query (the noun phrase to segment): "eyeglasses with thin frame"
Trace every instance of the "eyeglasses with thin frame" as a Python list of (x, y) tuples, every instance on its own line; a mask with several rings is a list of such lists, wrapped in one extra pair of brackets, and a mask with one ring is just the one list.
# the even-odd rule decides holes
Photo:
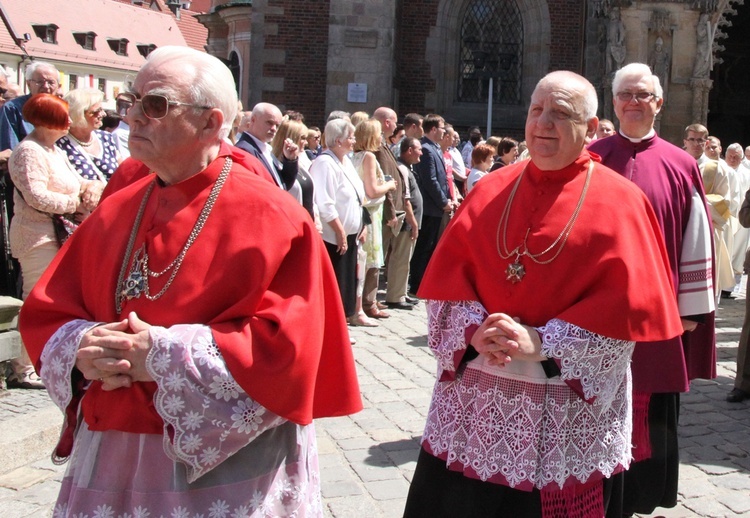
[(33, 83), (38, 87), (40, 88), (46, 86), (53, 87), (57, 87), (59, 84), (57, 80), (46, 80), (42, 79), (44, 80), (29, 80)]
[(193, 108), (206, 110), (213, 108), (210, 106), (197, 105), (171, 100), (166, 96), (159, 94), (147, 94), (140, 98), (131, 93), (122, 93), (117, 96), (116, 101), (117, 113), (121, 116), (125, 116), (136, 103), (140, 103), (144, 115), (148, 118), (154, 120), (159, 120), (164, 118), (168, 113), (170, 106), (185, 106)]
[(617, 99), (622, 102), (630, 102), (634, 98), (639, 102), (645, 103), (649, 102), (653, 99), (657, 99), (659, 98), (655, 93), (651, 92), (637, 92), (635, 93), (631, 92), (623, 91), (616, 94)]
[(701, 138), (690, 137), (685, 139), (685, 140), (689, 142), (698, 144), (702, 145), (706, 143), (707, 141), (707, 139)]
[(102, 108), (98, 108), (100, 109), (86, 111), (85, 113), (91, 116), (97, 116), (101, 114), (106, 114), (106, 111)]

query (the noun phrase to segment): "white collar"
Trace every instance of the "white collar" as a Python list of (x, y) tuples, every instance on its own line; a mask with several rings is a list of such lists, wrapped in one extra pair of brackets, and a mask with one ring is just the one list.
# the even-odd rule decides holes
[(647, 140), (653, 138), (656, 134), (656, 133), (653, 127), (652, 127), (648, 133), (644, 136), (639, 138), (636, 138), (630, 137), (623, 133), (622, 130), (619, 131), (620, 135), (629, 140), (633, 143), (639, 143), (644, 140)]

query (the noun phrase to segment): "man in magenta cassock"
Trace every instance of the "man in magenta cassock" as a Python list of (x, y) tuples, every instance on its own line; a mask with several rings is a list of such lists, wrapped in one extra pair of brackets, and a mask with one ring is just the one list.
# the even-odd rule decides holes
[(672, 507), (676, 506), (679, 462), (677, 427), (679, 412), (679, 394), (689, 390), (689, 381), (696, 378), (714, 378), (716, 374), (711, 224), (707, 214), (702, 180), (695, 159), (684, 151), (660, 138), (654, 130), (655, 119), (663, 104), (662, 87), (647, 65), (634, 63), (617, 70), (613, 83), (614, 107), (620, 125), (618, 134), (593, 142), (589, 150), (600, 155), (603, 163), (639, 186), (651, 202), (662, 230), (672, 272), (676, 300), (685, 330), (680, 336), (658, 342), (639, 340), (634, 350), (632, 367), (634, 396), (633, 439), (634, 463), (624, 477), (623, 516), (638, 513), (650, 514), (657, 507)]

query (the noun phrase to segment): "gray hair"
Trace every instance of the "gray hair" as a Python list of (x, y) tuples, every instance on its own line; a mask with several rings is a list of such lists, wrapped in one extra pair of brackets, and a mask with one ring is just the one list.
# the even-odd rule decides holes
[(735, 151), (743, 155), (744, 153), (742, 146), (738, 143), (731, 143), (727, 148), (727, 152), (731, 151)]
[(42, 61), (33, 61), (26, 67), (25, 74), (25, 78), (27, 81), (31, 80), (33, 75), (37, 70), (42, 69), (46, 69), (52, 71), (59, 76), (59, 72), (55, 66), (50, 63)]
[(228, 67), (217, 58), (206, 53), (186, 47), (172, 46), (165, 46), (157, 49), (150, 53), (141, 71), (180, 61), (184, 75), (188, 78), (188, 93), (189, 99), (185, 101), (200, 106), (210, 106), (218, 109), (223, 113), (224, 119), (219, 135), (220, 140), (225, 138), (231, 130), (238, 108), (238, 97), (235, 87), (234, 79)]
[(325, 140), (326, 143), (329, 148), (333, 147), (337, 141), (341, 141), (354, 133), (355, 128), (347, 119), (333, 119), (326, 124), (324, 132)]
[(331, 111), (327, 119), (327, 123), (333, 120), (340, 119), (350, 120), (350, 113), (345, 111), (337, 110)]
[(649, 78), (652, 80), (653, 88), (653, 92), (657, 98), (663, 98), (663, 89), (660, 83), (659, 77), (653, 74), (650, 67), (643, 63), (631, 63), (621, 68), (615, 73), (612, 84), (612, 93), (614, 97), (616, 95), (623, 80), (627, 77)]
[(71, 121), (71, 126), (76, 127), (86, 127), (85, 111), (89, 109), (94, 105), (103, 101), (104, 97), (104, 93), (97, 89), (89, 88), (80, 88), (69, 91), (64, 97), (64, 100), (69, 104), (69, 114)]

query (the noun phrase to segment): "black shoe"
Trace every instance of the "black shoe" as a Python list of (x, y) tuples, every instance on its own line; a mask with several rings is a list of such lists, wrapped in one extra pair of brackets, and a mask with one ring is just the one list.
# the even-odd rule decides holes
[(390, 309), (408, 310), (412, 310), (413, 309), (413, 305), (406, 302), (386, 302), (386, 306)]
[(726, 400), (727, 402), (736, 403), (741, 402), (745, 400), (750, 399), (750, 393), (740, 389), (735, 388), (727, 395)]
[(420, 299), (415, 297), (411, 297), (407, 295), (406, 297), (405, 295), (405, 302), (408, 304), (415, 305), (419, 304)]
[(720, 297), (723, 299), (733, 299), (736, 298), (732, 296), (732, 291), (728, 290), (722, 290), (720, 293)]

